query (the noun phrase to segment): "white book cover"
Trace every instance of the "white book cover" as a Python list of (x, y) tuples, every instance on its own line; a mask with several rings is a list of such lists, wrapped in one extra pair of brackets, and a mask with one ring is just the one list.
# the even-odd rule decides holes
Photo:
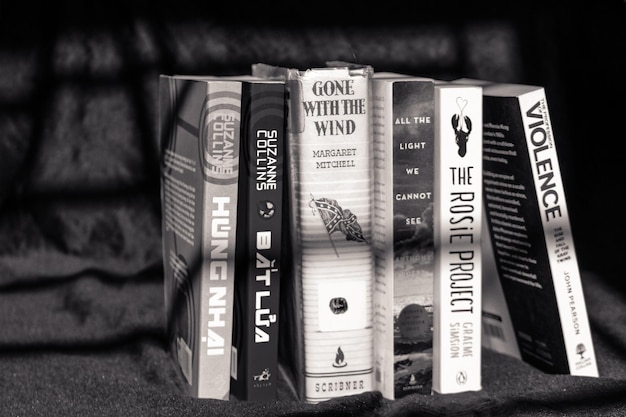
[(296, 74), (302, 98), (291, 109), (293, 113), (300, 111), (302, 124), (298, 126), (291, 125), (295, 136), (295, 161), (298, 174), (295, 197), (299, 228), (300, 267), (303, 303), (306, 401), (315, 402), (340, 396), (373, 390), (373, 336), (372, 315), (373, 253), (371, 245), (372, 192), (373, 188), (371, 162), (372, 141), (369, 114), (370, 75), (367, 71), (327, 68)]
[(482, 90), (481, 86), (461, 85), (439, 82), (435, 86), (435, 141), (435, 256), (436, 260), (434, 297), (433, 392), (441, 394), (482, 390), (481, 375), (481, 304), (482, 258), (481, 254), (482, 214)]

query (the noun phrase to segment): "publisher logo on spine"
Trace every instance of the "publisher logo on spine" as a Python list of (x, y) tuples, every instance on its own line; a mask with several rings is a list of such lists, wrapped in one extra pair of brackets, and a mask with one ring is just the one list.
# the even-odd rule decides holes
[(458, 156), (465, 157), (467, 150), (467, 144), (472, 128), (472, 124), (471, 119), (463, 114), (464, 110), (468, 103), (468, 100), (461, 97), (457, 97), (456, 101), (459, 111), (452, 116), (451, 122), (455, 135), (455, 139), (458, 149)]
[(347, 366), (347, 362), (345, 360), (345, 356), (343, 350), (339, 347), (338, 347), (335, 355), (335, 359), (332, 365), (333, 367), (338, 368), (342, 368), (346, 366)]
[(468, 380), (468, 377), (467, 372), (462, 370), (462, 371), (457, 372), (456, 377), (456, 381), (458, 385), (462, 386), (466, 384)]
[(578, 343), (576, 347), (576, 354), (578, 355), (578, 359), (575, 363), (576, 370), (579, 370), (587, 367), (592, 365), (592, 361), (591, 357), (584, 355), (586, 354), (587, 350), (586, 346), (582, 343)]
[(274, 215), (276, 212), (276, 208), (275, 204), (271, 201), (267, 200), (269, 201), (263, 201), (258, 203), (257, 206), (258, 214), (260, 218), (265, 219), (271, 219)]
[(265, 368), (258, 373), (253, 375), (253, 380), (250, 388), (257, 389), (263, 389), (271, 387), (273, 384), (269, 368)]

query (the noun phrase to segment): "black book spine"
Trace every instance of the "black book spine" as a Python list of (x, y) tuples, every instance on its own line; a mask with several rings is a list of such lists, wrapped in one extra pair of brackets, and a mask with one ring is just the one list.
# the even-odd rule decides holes
[(283, 208), (282, 204), (284, 175), (283, 163), (285, 124), (285, 88), (283, 83), (269, 82), (243, 83), (242, 151), (241, 172), (239, 193), (240, 197), (237, 251), (234, 348), (231, 386), (235, 397), (249, 401), (271, 401), (276, 399), (278, 370), (279, 291), (281, 271)]

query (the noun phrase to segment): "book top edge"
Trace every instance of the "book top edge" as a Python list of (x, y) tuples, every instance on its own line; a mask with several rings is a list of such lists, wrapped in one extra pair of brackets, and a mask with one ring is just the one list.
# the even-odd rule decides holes
[(374, 72), (373, 75), (373, 79), (376, 80), (405, 81), (408, 80), (427, 81), (433, 82), (436, 81), (432, 78), (398, 73), (388, 72)]
[(339, 77), (343, 78), (356, 77), (370, 77), (372, 72), (367, 68), (355, 68), (337, 66), (333, 67), (310, 68), (305, 70), (300, 70), (294, 69), (290, 71), (290, 76), (294, 78), (322, 78), (322, 79)]
[(535, 91), (543, 89), (543, 87), (535, 85), (529, 84), (508, 83), (466, 78), (461, 78), (453, 81), (454, 84), (474, 85), (478, 85), (483, 87), (483, 94), (488, 96), (509, 97), (516, 97)]
[(531, 85), (512, 84), (504, 83), (498, 83), (496, 84), (488, 84), (483, 87), (483, 94), (488, 96), (509, 97), (517, 97), (525, 94), (543, 89), (543, 87)]
[(258, 76), (244, 74), (244, 75), (221, 76), (201, 75), (187, 75), (179, 74), (169, 75), (161, 74), (161, 78), (169, 78), (181, 80), (186, 80), (202, 82), (219, 82), (232, 81), (239, 82), (262, 83), (283, 83), (283, 81), (278, 79), (270, 79)]
[(441, 82), (435, 81), (434, 86), (437, 89), (470, 89), (483, 90), (484, 86), (477, 84), (460, 84), (448, 82)]
[(334, 66), (308, 68), (303, 70), (295, 68), (282, 67), (262, 63), (252, 64), (252, 75), (264, 78), (284, 79), (291, 80), (310, 78), (320, 78), (324, 79), (335, 78), (364, 77), (369, 79), (372, 75), (373, 71), (372, 67), (367, 65), (359, 66), (347, 64), (343, 65), (339, 62), (335, 62)]

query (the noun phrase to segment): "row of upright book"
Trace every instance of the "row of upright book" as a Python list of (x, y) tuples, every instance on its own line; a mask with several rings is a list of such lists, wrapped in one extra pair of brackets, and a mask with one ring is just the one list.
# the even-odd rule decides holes
[(301, 70), (256, 63), (250, 74), (232, 77), (161, 75), (159, 88), (164, 276), (169, 348), (182, 380), (192, 397), (268, 401), (276, 399), (279, 367), (294, 384), (297, 398), (310, 403), (376, 390), (391, 400), (411, 394), (440, 394), (481, 390), (481, 349), (485, 347), (520, 358), (546, 372), (593, 376), (598, 374), (572, 234), (544, 88), (469, 79), (450, 81), (375, 71), (371, 67), (331, 61), (326, 67)]

